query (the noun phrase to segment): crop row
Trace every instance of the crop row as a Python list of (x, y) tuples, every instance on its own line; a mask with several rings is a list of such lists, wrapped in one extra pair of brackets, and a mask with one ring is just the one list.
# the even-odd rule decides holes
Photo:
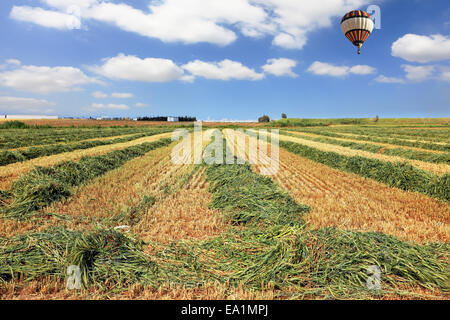
[(95, 285), (108, 290), (107, 286), (125, 289), (129, 284), (141, 283), (156, 288), (163, 284), (180, 285), (188, 287), (199, 287), (208, 282), (214, 282), (257, 289), (272, 287), (292, 294), (294, 286), (296, 296), (327, 295), (333, 297), (348, 297), (348, 294), (373, 295), (373, 291), (366, 290), (367, 268), (374, 264), (381, 269), (383, 286), (402, 282), (419, 283), (426, 287), (436, 287), (448, 291), (447, 271), (449, 266), (441, 259), (448, 251), (448, 245), (432, 245), (422, 246), (406, 243), (384, 234), (347, 231), (329, 228), (312, 231), (305, 227), (302, 215), (309, 207), (297, 204), (269, 178), (258, 175), (247, 165), (212, 165), (207, 168), (206, 173), (213, 199), (210, 206), (221, 211), (233, 225), (219, 236), (212, 239), (174, 242), (168, 245), (152, 243), (152, 256), (144, 254), (142, 248), (143, 243), (129, 235), (112, 230), (99, 229), (86, 233), (56, 228), (0, 240), (0, 262), (0, 280), (33, 279), (53, 275), (58, 278), (64, 278), (67, 266), (76, 265), (81, 268), (82, 279), (85, 286)]
[[(441, 154), (439, 153), (426, 152), (408, 149), (398, 148), (394, 148), (383, 150), (383, 154), (394, 156), (398, 156), (406, 159), (417, 160), (433, 163), (445, 163), (450, 164), (450, 153)], [(385, 147), (368, 143), (358, 143), (349, 141), (345, 141), (324, 137), (313, 137), (290, 132), (288, 131), (280, 131), (281, 134), (290, 136), (297, 137), (308, 140), (329, 144), (337, 145), (350, 148), (350, 149), (367, 151), (373, 153), (379, 153)]]
[(124, 135), (131, 134), (144, 133), (150, 129), (139, 127), (132, 128), (95, 128), (85, 129), (73, 128), (57, 129), (53, 128), (49, 129), (25, 129), (1, 130), (0, 141), (0, 149), (8, 149), (25, 147), (39, 145), (61, 143), (65, 143), (83, 140)]
[(156, 134), (167, 132), (169, 130), (156, 129), (158, 130), (150, 130), (144, 133), (141, 133), (130, 136), (108, 140), (101, 140), (85, 141), (69, 144), (56, 144), (52, 145), (36, 146), (20, 150), (5, 150), (0, 153), (0, 166), (2, 166), (14, 163), (28, 160), (45, 156), (53, 155), (76, 150), (87, 149), (99, 146), (115, 144), (135, 140), (142, 137), (155, 135)]
[(13, 200), (8, 206), (2, 208), (3, 216), (24, 219), (31, 215), (36, 211), (41, 209), (53, 203), (68, 197), (72, 194), (72, 188), (114, 169), (119, 167), (124, 163), (134, 158), (139, 157), (150, 151), (171, 144), (171, 139), (162, 139), (154, 142), (146, 143), (111, 152), (103, 155), (91, 157), (84, 157), (77, 162), (71, 161), (66, 161), (51, 167), (37, 167), (14, 182), (9, 192)]
[(292, 129), (289, 131), (296, 131), (316, 134), (318, 135), (337, 138), (342, 138), (356, 140), (364, 141), (368, 141), (391, 144), (402, 146), (406, 146), (420, 148), (428, 150), (434, 150), (439, 151), (450, 152), (450, 146), (441, 144), (413, 141), (406, 140), (394, 138), (386, 138), (363, 135), (365, 136), (352, 136), (350, 137), (346, 135), (334, 132), (322, 130), (316, 130), (296, 129)]
[(396, 163), (388, 162), (357, 156), (347, 156), (332, 152), (327, 152), (296, 143), (284, 141), (280, 141), (280, 146), (296, 154), (314, 161), (343, 171), (355, 173), (364, 177), (369, 178), (406, 191), (419, 192), (435, 198), (450, 202), (450, 175), (437, 176), (414, 167), (406, 163)]
[(449, 141), (450, 137), (449, 130), (439, 130), (415, 129), (397, 128), (375, 127), (335, 127), (330, 129), (335, 132), (348, 133), (360, 135), (369, 135), (383, 137), (389, 137), (396, 136), (403, 139), (423, 140), (438, 141)]

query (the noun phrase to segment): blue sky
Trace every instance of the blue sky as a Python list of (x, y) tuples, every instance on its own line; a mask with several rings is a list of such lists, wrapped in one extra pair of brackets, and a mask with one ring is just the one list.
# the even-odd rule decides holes
[[(447, 0), (325, 0), (321, 1), (293, 0), (136, 0), (132, 1), (70, 0), (2, 0), (0, 4), (0, 38), (2, 42), (0, 53), (0, 114), (53, 114), (61, 116), (95, 116), (191, 115), (201, 119), (229, 119), (248, 120), (266, 114), (275, 119), (285, 112), (290, 117), (313, 118), (360, 117), (450, 117), (450, 8)], [(381, 8), (381, 30), (375, 30), (363, 47), (361, 56), (356, 54), (356, 49), (343, 35), (339, 25), (341, 17), (351, 9), (365, 10), (371, 3)]]

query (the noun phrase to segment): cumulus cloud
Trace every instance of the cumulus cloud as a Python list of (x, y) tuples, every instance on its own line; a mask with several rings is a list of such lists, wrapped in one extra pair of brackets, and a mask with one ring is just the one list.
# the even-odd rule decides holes
[(46, 100), (41, 99), (29, 98), (18, 97), (8, 96), (0, 96), (0, 111), (7, 113), (13, 111), (17, 112), (34, 113), (50, 113), (54, 110), (48, 107), (54, 106), (55, 104)]
[(125, 99), (132, 98), (134, 95), (131, 93), (113, 93), (112, 92), (111, 97), (121, 99)]
[(425, 36), (413, 34), (407, 34), (394, 42), (392, 46), (392, 56), (399, 57), (405, 60), (412, 62), (426, 63), (434, 61), (441, 61), (450, 59), (450, 37), (438, 34), (429, 36)]
[(346, 66), (335, 66), (335, 65), (318, 61), (313, 62), (307, 71), (314, 74), (319, 75), (325, 76), (340, 77), (344, 77), (350, 74), (362, 75), (366, 75), (375, 73), (376, 69), (372, 67), (365, 65), (357, 65), (352, 67)]
[(254, 70), (245, 66), (241, 63), (227, 59), (219, 62), (206, 62), (198, 60), (193, 61), (186, 64), (181, 67), (188, 71), (193, 75), (197, 77), (203, 77), (208, 79), (225, 80), (237, 79), (238, 80), (260, 80), (264, 78), (264, 73), (258, 73)]
[(7, 59), (4, 64), (1, 64), (0, 66), (0, 70), (10, 67), (16, 67), (21, 65), (21, 61), (16, 59)]
[(59, 67), (37, 66), (23, 66), (17, 69), (8, 71), (0, 72), (0, 86), (12, 88), (23, 91), (45, 94), (56, 92), (64, 92), (76, 90), (80, 90), (78, 86), (93, 83), (101, 83), (100, 81), (89, 77), (80, 70), (73, 67)]
[(360, 75), (367, 75), (376, 73), (377, 70), (375, 68), (365, 65), (358, 65), (351, 67), (349, 71), (350, 73)]
[(388, 77), (383, 75), (379, 75), (375, 80), (376, 82), (385, 83), (397, 83), (401, 84), (405, 83), (405, 80), (401, 78), (393, 77)]
[(16, 20), (30, 22), (46, 27), (59, 29), (62, 30), (79, 29), (81, 26), (81, 21), (79, 16), (72, 14), (58, 11), (46, 10), (38, 7), (20, 6), (14, 6), (10, 14), (10, 17)]
[(392, 77), (388, 77), (381, 75), (374, 80), (382, 83), (407, 83), (420, 82), (432, 79), (432, 80), (443, 81), (450, 81), (450, 70), (447, 66), (431, 65), (423, 66), (419, 66), (407, 65), (405, 64), (400, 66), (404, 70), (405, 74), (404, 78)]
[(142, 59), (138, 57), (130, 55), (119, 54), (118, 56), (111, 58), (104, 59), (104, 65), (91, 67), (90, 70), (107, 78), (118, 80), (125, 80), (149, 82), (166, 82), (175, 80), (179, 80), (184, 76), (184, 71), (171, 60), (158, 58), (148, 58)]
[(440, 74), (439, 73), (439, 78), (440, 80), (450, 82), (450, 68), (446, 67), (444, 67), (443, 69), (442, 67)]
[(435, 70), (435, 66), (419, 66), (405, 65), (400, 66), (402, 67), (406, 74), (406, 76), (405, 76), (407, 80), (414, 81), (418, 82), (426, 80), (430, 78)]
[(96, 91), (92, 93), (92, 96), (99, 99), (104, 99), (110, 97), (119, 99), (123, 99), (132, 98), (134, 95), (131, 93), (121, 93), (115, 92), (110, 95), (106, 93), (100, 91)]
[(137, 107), (144, 107), (148, 106), (148, 105), (144, 103), (139, 102), (134, 105)]
[(292, 71), (292, 67), (293, 68), (297, 65), (297, 61), (291, 59), (283, 58), (280, 58), (276, 59), (271, 59), (267, 60), (267, 64), (261, 67), (267, 73), (272, 74), (279, 77), (279, 76), (283, 76), (298, 77), (298, 75)]
[(336, 0), (314, 1), (271, 0), (254, 0), (253, 2), (261, 5), (265, 7), (271, 22), (276, 25), (276, 30), (273, 42), (274, 45), (289, 49), (301, 49), (307, 43), (308, 33), (324, 28), (332, 26), (337, 20), (332, 19), (340, 17), (347, 12), (354, 9), (373, 2), (368, 0)]
[(99, 99), (107, 98), (108, 96), (109, 95), (100, 91), (96, 91), (92, 93), (92, 96)]
[(65, 20), (78, 15), (68, 12), (69, 7), (75, 5), (80, 8), (80, 18), (96, 20), (113, 25), (121, 29), (144, 36), (159, 39), (166, 42), (174, 42), (193, 43), (206, 42), (219, 45), (228, 45), (237, 39), (236, 29), (245, 37), (256, 37), (271, 36), (275, 46), (292, 49), (301, 49), (306, 43), (310, 32), (323, 28), (332, 26), (334, 19), (341, 16), (346, 12), (378, 0), (331, 0), (317, 1), (267, 0), (162, 0), (149, 2), (147, 9), (137, 9), (126, 2), (109, 2), (93, 0), (42, 0), (52, 11), (46, 10), (39, 7), (35, 8), (23, 6), (15, 6), (11, 13), (11, 18), (60, 29), (71, 29), (66, 27)]

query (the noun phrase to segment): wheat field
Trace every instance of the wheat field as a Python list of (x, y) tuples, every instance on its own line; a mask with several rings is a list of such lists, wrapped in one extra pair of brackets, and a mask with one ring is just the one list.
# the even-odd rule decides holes
[[(174, 164), (171, 153), (179, 142), (171, 141), (172, 131), (161, 124), (133, 129), (116, 127), (110, 133), (104, 124), (93, 130), (49, 127), (35, 137), (31, 128), (21, 132), (21, 148), (14, 139), (17, 129), (0, 129), (4, 134), (0, 141), (5, 145), (0, 156), (7, 164), (0, 167), (0, 297), (7, 299), (335, 299), (449, 299), (450, 190), (449, 164), (450, 129), (429, 124), (420, 127), (405, 122), (398, 130), (384, 125), (368, 126), (283, 127), (279, 136), (279, 147), (273, 144), (274, 133), (269, 134), (268, 154), (260, 154), (262, 147), (258, 141), (267, 134), (257, 129), (236, 131), (237, 140), (230, 140), (231, 128), (218, 128), (216, 139), (196, 140), (192, 132), (187, 139), (194, 150), (212, 153), (218, 160), (221, 150), (231, 151), (235, 164), (193, 163), (194, 156), (183, 155), (184, 164)], [(383, 272), (382, 291), (372, 292), (365, 287), (366, 268), (375, 263)], [(81, 266), (84, 286), (78, 290), (67, 290), (65, 269), (72, 264)], [(54, 148), (48, 141), (58, 130), (68, 134), (67, 142), (56, 143), (72, 150)], [(270, 161), (274, 165), (268, 176), (261, 173)], [(278, 158), (271, 158), (278, 149)], [(94, 141), (93, 146), (83, 144)]]

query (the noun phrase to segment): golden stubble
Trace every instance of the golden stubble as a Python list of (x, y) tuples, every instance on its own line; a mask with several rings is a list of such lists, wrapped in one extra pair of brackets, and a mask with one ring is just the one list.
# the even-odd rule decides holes
[(120, 150), (147, 142), (153, 142), (163, 138), (167, 138), (171, 136), (172, 133), (165, 133), (152, 136), (140, 138), (138, 139), (123, 143), (116, 143), (118, 144), (100, 146), (88, 149), (79, 150), (48, 156), (38, 158), (22, 162), (15, 163), (5, 166), (0, 167), (0, 189), (4, 190), (8, 189), (13, 181), (28, 172), (36, 166), (42, 166), (46, 167), (51, 166), (63, 161), (76, 161), (85, 156), (95, 156), (105, 154), (116, 150)]
[[(400, 239), (419, 243), (434, 242), (446, 242), (450, 240), (450, 205), (419, 193), (405, 191), (350, 173), (340, 171), (299, 156), (280, 148), (279, 153), (279, 168), (275, 175), (271, 176), (281, 188), (285, 190), (299, 203), (306, 204), (312, 208), (304, 217), (309, 227), (313, 229), (335, 226), (343, 229), (361, 231), (377, 231), (396, 236)], [(259, 173), (261, 165), (254, 165), (255, 171)], [(248, 147), (246, 153), (248, 157)]]
[(443, 151), (435, 150), (431, 150), (414, 147), (397, 145), (386, 143), (375, 142), (368, 140), (363, 140), (351, 139), (351, 137), (365, 137), (363, 136), (354, 135), (339, 133), (345, 135), (350, 135), (349, 138), (331, 137), (324, 136), (317, 134), (306, 132), (293, 131), (285, 130), (290, 133), (296, 135), (300, 135), (309, 136), (315, 138), (329, 138), (334, 140), (350, 142), (358, 143), (362, 144), (364, 143), (381, 146), (385, 149), (394, 149), (401, 148), (407, 150), (413, 150), (423, 152), (427, 152), (431, 154), (441, 154), (446, 153)]
[(383, 161), (392, 162), (406, 162), (412, 165), (417, 168), (439, 175), (447, 174), (450, 173), (450, 166), (446, 164), (429, 163), (421, 161), (415, 160), (406, 159), (399, 157), (395, 156), (391, 156), (380, 154), (371, 153), (366, 151), (360, 150), (356, 150), (340, 146), (327, 144), (294, 137), (282, 135), (280, 134), (279, 139), (285, 141), (289, 141), (301, 144), (310, 147), (323, 151), (328, 152), (334, 152), (346, 156), (360, 156), (371, 159), (375, 159)]

